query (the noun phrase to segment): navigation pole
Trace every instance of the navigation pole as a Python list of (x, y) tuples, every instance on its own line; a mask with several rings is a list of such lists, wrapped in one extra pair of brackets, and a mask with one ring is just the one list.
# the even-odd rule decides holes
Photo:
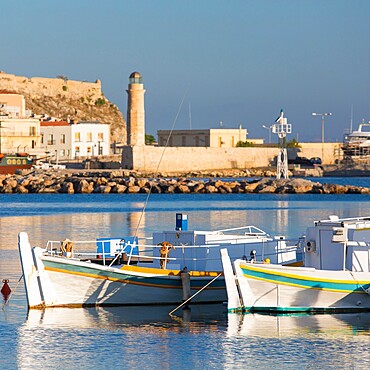
[(277, 167), (276, 178), (278, 179), (282, 178), (287, 179), (288, 177), (288, 159), (286, 145), (286, 135), (292, 133), (291, 124), (287, 124), (287, 119), (284, 115), (283, 109), (280, 110), (280, 116), (276, 119), (275, 124), (272, 125), (272, 132), (278, 135), (279, 141), (279, 153), (277, 157)]

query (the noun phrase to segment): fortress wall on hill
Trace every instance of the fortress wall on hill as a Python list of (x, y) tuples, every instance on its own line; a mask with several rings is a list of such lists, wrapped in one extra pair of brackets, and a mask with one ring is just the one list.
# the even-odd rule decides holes
[(98, 79), (96, 82), (88, 82), (69, 80), (65, 80), (61, 78), (50, 78), (34, 77), (30, 78), (22, 76), (18, 76), (11, 74), (0, 72), (0, 90), (5, 90), (13, 92), (29, 94), (33, 98), (45, 96), (52, 97), (59, 95), (72, 99), (78, 99), (82, 97), (85, 99), (91, 99), (92, 103), (102, 96), (101, 83)]
[[(253, 147), (237, 148), (183, 147), (167, 147), (164, 152), (164, 147), (146, 146), (127, 146), (123, 148), (122, 167), (128, 169), (132, 169), (140, 171), (154, 172), (157, 170), (160, 159), (159, 172), (172, 172), (233, 169), (246, 169), (256, 167), (265, 167), (270, 165), (274, 158), (278, 153), (278, 148), (257, 148)], [(303, 143), (301, 149), (298, 149), (298, 155), (308, 157), (321, 157), (322, 151), (322, 145), (314, 143)], [(336, 158), (336, 149), (340, 145), (337, 143), (325, 143), (324, 148), (324, 154), (325, 164), (333, 164)], [(290, 150), (289, 157), (295, 158), (297, 154), (297, 149)]]

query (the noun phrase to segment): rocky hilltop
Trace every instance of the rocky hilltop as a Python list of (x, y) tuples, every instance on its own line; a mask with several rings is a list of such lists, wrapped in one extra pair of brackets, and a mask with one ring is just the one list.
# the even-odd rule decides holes
[(100, 81), (92, 82), (78, 81), (70, 80), (64, 76), (59, 76), (56, 78), (45, 78), (35, 77), (31, 78), (9, 74), (0, 71), (0, 91), (11, 92), (21, 94), (25, 97), (26, 105), (26, 109), (30, 109), (34, 114), (45, 114), (65, 120), (71, 119), (75, 122), (89, 120), (98, 121), (111, 125), (111, 141), (122, 142), (126, 142), (126, 125), (122, 114), (116, 105), (110, 102), (103, 94)]

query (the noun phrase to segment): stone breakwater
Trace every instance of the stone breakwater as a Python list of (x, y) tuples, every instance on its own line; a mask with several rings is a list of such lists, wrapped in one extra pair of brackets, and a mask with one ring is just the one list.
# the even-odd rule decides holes
[(108, 172), (83, 172), (77, 173), (45, 172), (39, 173), (33, 172), (25, 174), (5, 175), (0, 176), (0, 193), (65, 193), (69, 194), (80, 193), (194, 193), (217, 193), (221, 194), (234, 193), (255, 193), (298, 194), (308, 193), (323, 194), (370, 194), (370, 188), (332, 184), (322, 184), (303, 179), (296, 179), (279, 180), (267, 178), (256, 180), (234, 179), (229, 181), (220, 179), (163, 178), (150, 178), (136, 177), (124, 171), (112, 171)]

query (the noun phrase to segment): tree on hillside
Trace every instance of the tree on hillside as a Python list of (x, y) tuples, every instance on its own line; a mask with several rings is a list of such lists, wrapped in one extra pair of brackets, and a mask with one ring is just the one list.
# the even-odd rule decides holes
[(68, 77), (64, 75), (59, 75), (55, 77), (57, 78), (65, 80), (64, 81), (64, 82), (68, 81)]

